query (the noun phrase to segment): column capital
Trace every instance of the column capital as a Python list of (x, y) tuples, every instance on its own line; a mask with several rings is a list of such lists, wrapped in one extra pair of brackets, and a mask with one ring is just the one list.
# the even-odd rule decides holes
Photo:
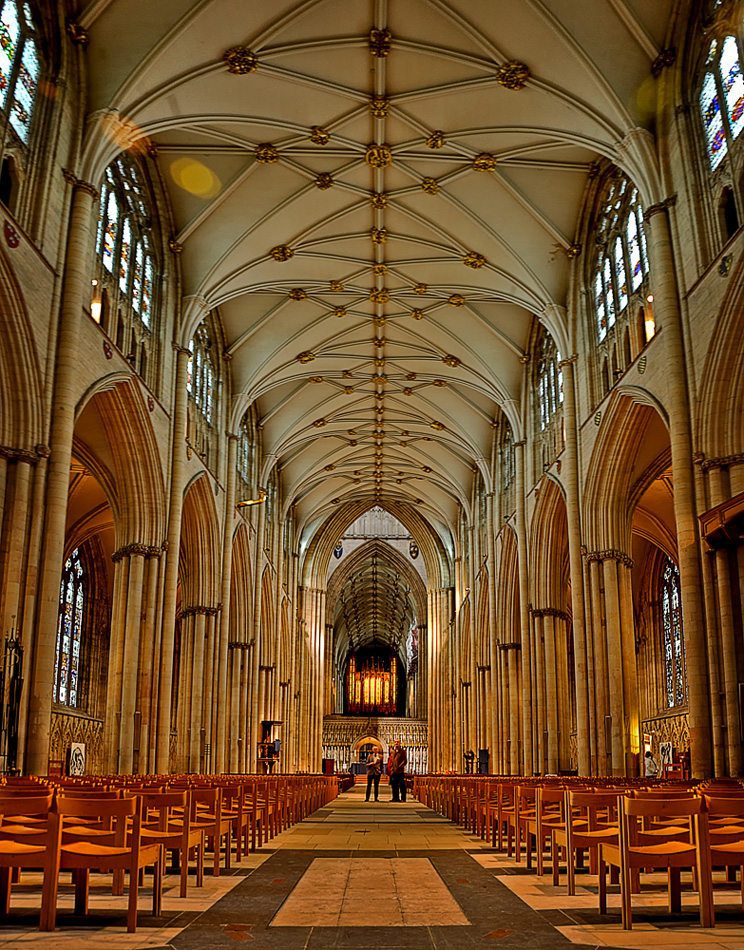
[(125, 557), (130, 556), (154, 557), (159, 558), (162, 554), (164, 549), (163, 546), (152, 546), (139, 543), (131, 543), (121, 547), (111, 554), (111, 558), (112, 562), (116, 563)]
[(667, 211), (676, 205), (677, 197), (675, 194), (657, 203), (648, 206), (644, 212), (644, 217), (647, 219), (657, 214)]
[(700, 462), (703, 473), (710, 469), (719, 467), (724, 468), (730, 466), (744, 463), (744, 453), (738, 453), (736, 454), (708, 459), (701, 459)]
[(98, 189), (92, 184), (80, 179), (73, 173), (67, 169), (63, 169), (62, 173), (64, 180), (75, 188), (87, 194), (93, 199), (97, 199), (99, 195)]
[(562, 369), (567, 366), (571, 365), (577, 362), (579, 356), (575, 353), (570, 356), (564, 358), (558, 363), (558, 367)]
[(623, 552), (612, 549), (600, 550), (602, 551), (587, 552), (585, 555), (587, 562), (595, 561), (614, 560), (631, 568), (633, 567), (633, 560)]

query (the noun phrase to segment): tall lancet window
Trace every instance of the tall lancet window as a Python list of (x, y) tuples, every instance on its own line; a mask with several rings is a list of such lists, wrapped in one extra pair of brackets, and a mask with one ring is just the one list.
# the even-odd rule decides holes
[(54, 694), (53, 698), (55, 702), (72, 707), (78, 707), (79, 675), (80, 677), (83, 619), (85, 604), (85, 573), (80, 558), (78, 549), (75, 549), (65, 563), (60, 590), (60, 601), (55, 662)]
[(679, 575), (678, 568), (668, 559), (662, 574), (662, 584), (661, 597), (665, 678), (667, 706), (671, 708), (686, 704), (688, 698), (685, 659), (685, 653)]

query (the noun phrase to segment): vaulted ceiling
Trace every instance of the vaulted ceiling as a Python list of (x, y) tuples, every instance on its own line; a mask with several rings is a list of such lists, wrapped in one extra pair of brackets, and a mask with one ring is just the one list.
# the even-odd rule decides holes
[(318, 523), (338, 504), (360, 500), (417, 504), (421, 513), (440, 524), (455, 525), (459, 504), (466, 504), (477, 468), (488, 478), (494, 420), (502, 406), (519, 430), (525, 353), (534, 316), (544, 319), (562, 343), (572, 336), (551, 305), (565, 306), (578, 217), (592, 163), (615, 152), (630, 128), (652, 124), (656, 86), (649, 67), (664, 45), (674, 0), (169, 0), (90, 0), (80, 6), (79, 25), (87, 31), (88, 109), (100, 119), (122, 118), (131, 138), (147, 136), (156, 146), (176, 222), (189, 333), (204, 307), (218, 309), (224, 325), (234, 393), (232, 426), (249, 404), (257, 400), (267, 460), (280, 466), (284, 494), (305, 527)]

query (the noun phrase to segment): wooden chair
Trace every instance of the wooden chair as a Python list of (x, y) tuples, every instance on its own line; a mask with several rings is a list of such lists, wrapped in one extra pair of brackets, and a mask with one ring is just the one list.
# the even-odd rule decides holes
[(557, 826), (552, 830), (551, 849), (553, 860), (553, 885), (559, 886), (560, 854), (564, 852), (567, 868), (567, 886), (569, 895), (575, 896), (575, 876), (584, 852), (588, 851), (592, 859), (591, 868), (597, 867), (599, 845), (617, 843), (619, 831), (618, 811), (618, 799), (623, 793), (619, 791), (605, 791), (567, 790), (565, 794), (565, 828)]
[[(532, 845), (534, 841), (537, 861), (537, 875), (542, 876), (544, 872), (544, 853), (546, 842), (552, 842), (552, 830), (565, 828), (565, 791), (563, 786), (551, 786), (537, 788), (536, 810), (535, 815), (526, 817), (524, 823), (526, 849), (527, 867), (531, 869)], [(555, 855), (552, 860), (555, 864)]]
[[(136, 932), (139, 872), (147, 866), (153, 866), (153, 916), (159, 916), (161, 912), (163, 849), (160, 844), (141, 845), (142, 800), (138, 797), (115, 799), (98, 799), (70, 795), (57, 797), (52, 813), (52, 824), (58, 845), (57, 870), (71, 870), (75, 884), (75, 913), (86, 915), (88, 911), (90, 870), (129, 871), (127, 931), (132, 933)], [(50, 887), (45, 890), (42, 906), (42, 930), (55, 930), (58, 883), (58, 874), (54, 874)], [(112, 823), (111, 829), (76, 824), (64, 825), (65, 819), (94, 819), (101, 824)], [(127, 828), (132, 819), (132, 828)]]
[[(741, 906), (744, 911), (744, 795), (737, 798), (727, 796), (718, 798), (717, 792), (715, 796), (703, 795), (709, 817), (710, 867), (724, 867), (735, 876), (735, 868), (739, 868), (741, 888)], [(730, 880), (736, 880), (733, 875)]]
[[(681, 909), (681, 869), (691, 867), (695, 870), (700, 902), (700, 921), (702, 927), (712, 927), (714, 919), (707, 815), (703, 798), (674, 798), (665, 800), (622, 797), (621, 803), (619, 843), (600, 845), (599, 878), (599, 908), (601, 913), (606, 913), (606, 865), (619, 867), (623, 929), (632, 930), (631, 894), (633, 873), (651, 869), (667, 869), (668, 875), (669, 913), (679, 913)], [(687, 818), (686, 828), (675, 825), (664, 829), (665, 821)], [(649, 818), (656, 821), (651, 832), (642, 828), (642, 821)]]
[(196, 855), (196, 887), (203, 887), (203, 873), (205, 838), (204, 830), (192, 827), (191, 820), (190, 790), (161, 792), (136, 792), (137, 797), (141, 799), (143, 818), (141, 838), (144, 845), (161, 845), (164, 849), (178, 855), (178, 865), (180, 873), (180, 897), (185, 898), (187, 894), (189, 861), (189, 854), (193, 848)]
[(213, 876), (220, 876), (220, 851), (224, 841), (224, 855), (225, 869), (230, 870), (232, 825), (229, 817), (223, 817), (222, 808), (222, 789), (218, 786), (194, 786), (191, 790), (191, 817), (192, 827), (203, 831), (206, 837), (211, 843), (214, 852), (213, 871)]
[[(50, 811), (54, 794), (49, 791), (42, 795), (25, 796), (15, 794), (0, 797), (0, 913), (7, 915), (10, 911), (12, 870), (27, 868), (41, 868), (43, 873), (43, 895), (51, 886), (51, 882), (56, 879), (59, 848), (57, 830), (50, 818)], [(42, 910), (39, 929), (45, 929), (43, 912), (44, 902), (42, 897)]]

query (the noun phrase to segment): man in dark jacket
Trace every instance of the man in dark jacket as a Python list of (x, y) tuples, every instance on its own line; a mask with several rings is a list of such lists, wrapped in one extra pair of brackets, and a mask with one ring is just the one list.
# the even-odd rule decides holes
[(400, 740), (396, 740), (394, 749), (390, 763), (390, 782), (393, 802), (406, 802), (405, 774), (405, 770), (407, 763), (407, 755), (405, 749), (402, 748)]

